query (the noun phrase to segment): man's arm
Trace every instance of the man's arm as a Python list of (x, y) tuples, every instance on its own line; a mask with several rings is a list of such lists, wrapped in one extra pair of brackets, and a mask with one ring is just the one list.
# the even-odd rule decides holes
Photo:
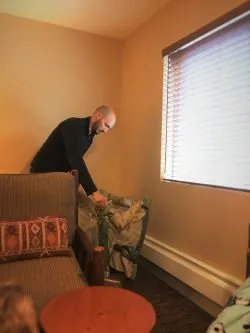
[[(90, 195), (96, 192), (97, 190), (97, 188), (91, 176), (85, 163), (82, 157), (78, 167), (76, 166), (79, 172), (79, 181), (82, 186), (87, 194), (88, 195)], [(74, 164), (73, 162), (71, 166), (73, 170), (74, 168), (72, 165)]]
[(97, 191), (97, 188), (80, 153), (79, 141), (76, 134), (74, 130), (74, 126), (69, 123), (64, 123), (62, 127), (62, 136), (68, 159), (69, 164), (72, 169), (77, 169), (79, 173), (79, 182), (83, 187), (88, 196)]
[[(79, 173), (79, 181), (85, 191), (87, 195), (92, 195), (95, 201), (102, 206), (106, 206), (108, 200), (98, 191), (96, 186), (82, 157), (78, 138), (73, 125), (72, 127), (70, 123), (62, 124), (62, 136), (68, 159), (69, 164), (72, 170), (77, 169)], [(84, 142), (80, 143), (84, 145)], [(85, 144), (88, 145), (87, 141)]]

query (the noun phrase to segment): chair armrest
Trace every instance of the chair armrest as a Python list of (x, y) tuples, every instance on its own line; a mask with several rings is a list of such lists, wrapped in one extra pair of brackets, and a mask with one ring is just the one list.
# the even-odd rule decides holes
[(72, 246), (77, 259), (84, 274), (87, 280), (90, 285), (104, 285), (104, 248), (100, 246), (94, 246), (89, 239), (84, 231), (78, 226), (77, 226), (74, 239)]
[(247, 254), (247, 262), (246, 273), (246, 277), (245, 275), (246, 278), (250, 277), (250, 247), (248, 247)]

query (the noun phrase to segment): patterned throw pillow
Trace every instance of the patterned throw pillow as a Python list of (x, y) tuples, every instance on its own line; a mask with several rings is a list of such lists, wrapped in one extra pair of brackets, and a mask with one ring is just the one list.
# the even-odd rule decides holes
[(66, 256), (70, 256), (71, 252), (68, 246), (67, 221), (65, 218), (55, 217), (39, 217), (35, 219), (24, 221), (0, 221), (0, 263), (28, 259), (63, 255)]

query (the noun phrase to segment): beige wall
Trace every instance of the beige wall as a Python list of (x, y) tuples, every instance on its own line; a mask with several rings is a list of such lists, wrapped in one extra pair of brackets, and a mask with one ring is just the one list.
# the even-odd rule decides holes
[[(120, 110), (121, 61), (122, 43), (115, 40), (69, 29), (23, 19), (1, 14), (0, 19), (0, 43), (1, 47), (0, 58), (0, 172), (17, 173), (26, 170), (31, 158), (53, 128), (62, 120), (71, 116), (85, 116), (91, 114), (95, 107), (102, 104), (109, 104), (115, 108), (119, 116)], [(120, 192), (120, 146), (119, 121), (118, 126), (107, 136), (101, 136), (97, 138), (87, 158), (87, 163), (97, 185), (116, 192)]]
[[(105, 103), (112, 105), (118, 111), (118, 125), (108, 136), (98, 137), (87, 158), (88, 166), (98, 185), (113, 191), (138, 196), (146, 194), (153, 200), (149, 228), (149, 235), (239, 278), (244, 278), (247, 240), (247, 227), (250, 220), (250, 196), (245, 193), (185, 185), (160, 182), (161, 108), (162, 86), (162, 63), (161, 50), (170, 44), (192, 32), (241, 3), (241, 0), (174, 0), (166, 9), (160, 12), (128, 38), (124, 43), (123, 54), (121, 42), (114, 40), (68, 29), (0, 14), (0, 172), (21, 172), (26, 169), (33, 155), (49, 133), (59, 121), (69, 116), (84, 116), (90, 113), (97, 105)], [(120, 112), (120, 96), (122, 90), (122, 112)]]
[(125, 193), (140, 196), (147, 194), (153, 201), (148, 234), (159, 240), (215, 267), (236, 277), (243, 278), (245, 273), (245, 261), (247, 242), (247, 227), (250, 220), (250, 195), (244, 193), (210, 188), (160, 182), (161, 111), (162, 83), (162, 61), (161, 52), (164, 48), (240, 4), (241, 0), (226, 0), (222, 1), (212, 0), (175, 0), (129, 37), (125, 42), (123, 57), (122, 108), (122, 188)]

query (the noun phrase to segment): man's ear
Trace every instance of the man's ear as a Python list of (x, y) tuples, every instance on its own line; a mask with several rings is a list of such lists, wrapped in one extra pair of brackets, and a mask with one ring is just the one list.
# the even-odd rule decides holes
[(101, 112), (97, 111), (96, 114), (96, 119), (99, 120), (103, 117), (102, 116)]

